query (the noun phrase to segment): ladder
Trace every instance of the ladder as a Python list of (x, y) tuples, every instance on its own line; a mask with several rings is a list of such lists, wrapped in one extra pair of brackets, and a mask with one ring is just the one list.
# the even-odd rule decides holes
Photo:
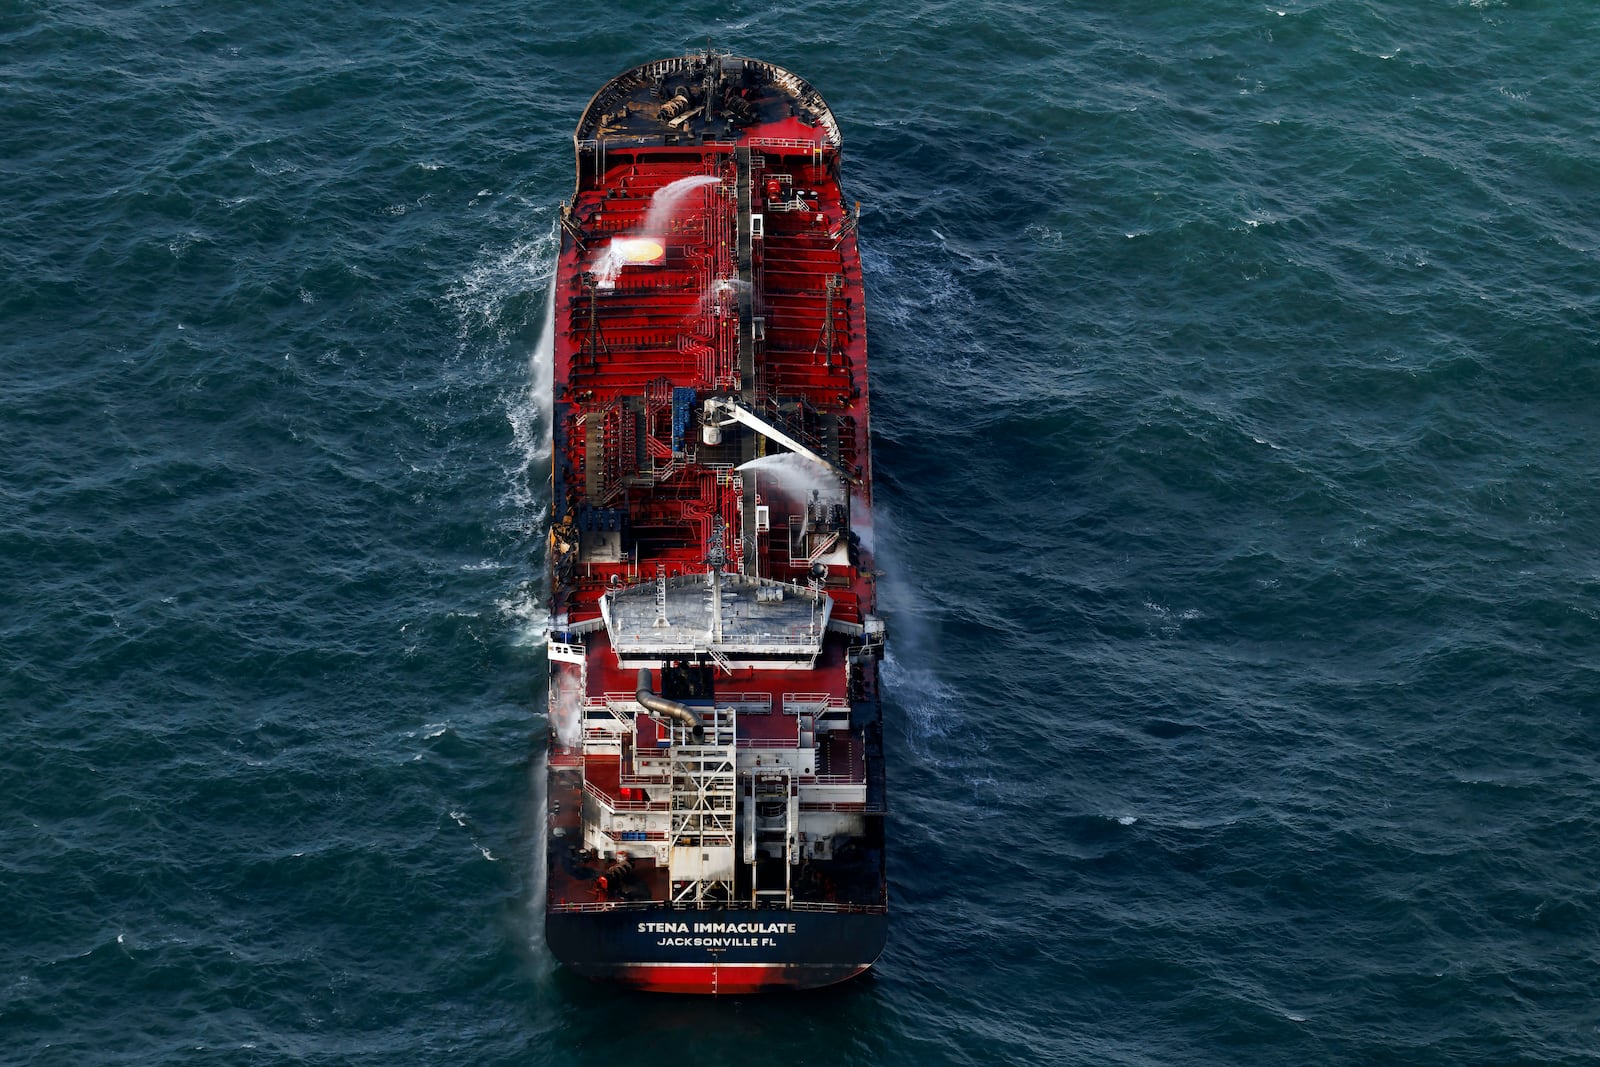
[[(745, 805), (743, 835), (744, 859), (751, 872), (751, 904), (756, 907), (763, 901), (781, 902), (785, 908), (793, 903), (792, 872), (799, 859), (796, 847), (798, 820), (798, 788), (788, 769), (774, 768), (749, 773), (743, 784)], [(774, 856), (781, 859), (784, 872), (782, 885), (763, 886), (760, 878), (761, 858)]]
[(672, 727), (669, 845), (669, 862), (673, 903), (700, 908), (725, 903), (733, 898), (736, 790), (734, 709), (713, 709), (703, 712), (704, 737), (696, 741), (685, 727)]

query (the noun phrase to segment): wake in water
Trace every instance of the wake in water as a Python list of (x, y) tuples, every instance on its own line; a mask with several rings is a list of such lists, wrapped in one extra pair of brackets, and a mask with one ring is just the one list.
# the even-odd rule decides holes
[[(466, 339), (487, 328), (500, 343), (514, 344), (516, 324), (501, 324), (508, 308), (543, 287), (542, 319), (534, 346), (528, 353), (525, 386), (505, 398), (505, 413), (512, 431), (509, 463), (505, 467), (506, 489), (501, 502), (514, 517), (517, 530), (527, 535), (519, 554), (517, 585), (497, 606), (514, 625), (514, 644), (535, 650), (545, 644), (548, 625), (543, 533), (550, 516), (545, 492), (552, 456), (555, 286), (554, 277), (559, 247), (559, 234), (553, 225), (547, 234), (492, 259), (472, 271), (451, 294)], [(531, 837), (527, 943), (533, 976), (540, 985), (548, 982), (558, 967), (542, 936), (546, 890), (547, 807), (546, 752), (542, 743), (537, 743), (531, 764), (529, 785)], [(577, 728), (576, 717), (558, 715), (558, 730), (565, 717), (568, 730)], [(536, 676), (544, 670), (542, 661), (529, 664)]]
[(542, 546), (538, 537), (549, 521), (548, 504), (544, 493), (552, 451), (553, 322), (555, 293), (554, 274), (559, 247), (559, 234), (553, 223), (548, 232), (529, 242), (518, 245), (474, 268), (450, 294), (450, 300), (459, 315), (464, 341), (483, 331), (491, 331), (496, 341), (512, 345), (524, 321), (506, 321), (508, 309), (517, 307), (532, 290), (545, 289), (539, 333), (529, 354), (525, 387), (505, 398), (505, 414), (513, 434), (502, 502), (516, 530), (530, 535), (532, 551), (523, 556), (534, 566), (520, 574), (516, 587), (496, 605), (503, 614), (517, 623), (517, 645), (534, 648), (544, 643), (547, 619)]

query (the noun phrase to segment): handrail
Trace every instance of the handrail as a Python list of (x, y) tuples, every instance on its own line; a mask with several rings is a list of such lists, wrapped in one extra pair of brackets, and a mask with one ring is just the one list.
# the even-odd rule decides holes
[(603, 828), (598, 831), (613, 841), (624, 844), (648, 841), (668, 841), (668, 835), (666, 831), (633, 830), (626, 830), (618, 828)]
[(798, 148), (816, 151), (821, 149), (827, 140), (825, 135), (815, 140), (792, 138), (780, 138), (770, 137), (750, 138), (747, 143), (753, 148)]
[(793, 901), (787, 904), (767, 902), (752, 904), (744, 900), (719, 903), (714, 909), (676, 906), (666, 901), (638, 901), (548, 902), (547, 907), (548, 912), (567, 913), (598, 913), (612, 911), (634, 911), (659, 910), (685, 914), (712, 910), (733, 912), (787, 910), (826, 913), (871, 914), (886, 914), (888, 906), (881, 904), (850, 904), (814, 901)]
[(634, 801), (615, 798), (604, 792), (591, 782), (584, 781), (584, 791), (613, 811), (618, 812), (664, 812), (670, 810), (669, 802)]
[(715, 703), (719, 705), (751, 705), (764, 706), (770, 711), (772, 700), (771, 694), (763, 692), (727, 692), (719, 691), (716, 696)]
[(547, 910), (552, 912), (577, 913), (591, 913), (611, 911), (632, 911), (663, 907), (666, 902), (658, 901), (618, 901), (572, 902), (561, 901), (547, 903)]
[(876, 904), (864, 905), (821, 902), (794, 901), (787, 906), (788, 910), (827, 912), (882, 914), (887, 914), (887, 905)]
[(619, 785), (626, 787), (637, 787), (653, 785), (670, 785), (672, 781), (671, 775), (639, 775), (622, 772), (619, 775)]

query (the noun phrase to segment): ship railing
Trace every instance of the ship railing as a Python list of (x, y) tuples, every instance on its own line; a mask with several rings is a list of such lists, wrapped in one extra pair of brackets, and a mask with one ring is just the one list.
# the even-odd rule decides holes
[(725, 650), (742, 651), (748, 648), (754, 651), (760, 651), (763, 645), (807, 646), (819, 644), (820, 635), (805, 623), (797, 623), (782, 632), (767, 630), (739, 634), (735, 637), (725, 636), (719, 647)]
[(825, 137), (814, 140), (807, 139), (763, 137), (764, 138), (751, 138), (748, 142), (751, 148), (764, 149), (770, 148), (781, 149), (796, 149), (820, 153), (826, 141)]
[(590, 782), (584, 781), (584, 791), (611, 810), (621, 812), (638, 812), (669, 811), (669, 802), (658, 802), (631, 800), (625, 800), (611, 796)]
[[(603, 711), (608, 713), (616, 720), (625, 726), (631, 727), (632, 723), (623, 713), (634, 709), (620, 709), (615, 706), (613, 701), (605, 697), (590, 697), (584, 698), (583, 705), (586, 720), (599, 717), (590, 714)], [(628, 694), (629, 701), (633, 701), (633, 694)]]
[(547, 911), (563, 913), (602, 913), (614, 911), (641, 911), (670, 908), (674, 911), (714, 910), (736, 912), (760, 910), (790, 910), (825, 913), (886, 914), (887, 906), (883, 904), (856, 904), (815, 901), (793, 901), (786, 904), (780, 901), (763, 901), (753, 905), (747, 901), (717, 902), (714, 907), (691, 908), (674, 905), (662, 900), (644, 901), (601, 901), (579, 902), (558, 901), (547, 903)]
[(552, 637), (547, 644), (547, 654), (550, 660), (554, 661), (571, 663), (582, 666), (586, 661), (586, 652), (585, 647), (581, 642), (575, 643), (560, 641)]
[(803, 812), (834, 812), (868, 814), (887, 814), (887, 809), (880, 807), (869, 807), (866, 802), (816, 802), (800, 801), (799, 810)]
[(732, 706), (741, 714), (770, 714), (772, 706), (771, 694), (758, 692), (727, 692), (717, 691), (715, 703), (719, 706)]
[[(738, 656), (747, 652), (758, 653), (768, 651), (768, 645), (792, 648), (807, 648), (820, 645), (822, 637), (818, 630), (803, 623), (797, 623), (781, 632), (766, 630), (727, 635), (714, 647), (725, 656)], [(688, 636), (666, 640), (657, 638), (655, 634), (645, 629), (626, 630), (619, 627), (613, 633), (614, 649), (624, 656), (645, 656), (655, 653), (678, 658), (708, 651), (710, 647), (703, 641), (694, 641)]]
[(584, 730), (583, 747), (584, 755), (607, 756), (619, 756), (622, 748), (622, 735), (614, 730), (601, 727), (589, 727)]
[(672, 781), (671, 775), (640, 775), (624, 772), (619, 775), (619, 783), (621, 787), (638, 788), (650, 786), (670, 785)]
[(641, 911), (664, 906), (665, 901), (610, 901), (576, 902), (559, 901), (547, 903), (547, 909), (552, 912), (573, 913), (599, 913), (613, 911)]
[[(758, 715), (771, 713), (773, 701), (771, 694), (759, 692), (720, 692), (716, 694), (715, 705), (719, 708), (732, 708), (740, 714), (751, 714)], [(606, 709), (620, 717), (624, 715), (633, 716), (641, 712), (635, 692), (607, 692), (602, 696), (585, 698), (584, 709)]]
[(672, 58), (655, 61), (645, 65), (640, 69), (645, 75), (650, 77), (674, 74), (683, 68), (684, 64), (682, 57), (672, 57)]
[(793, 738), (740, 738), (737, 744), (740, 749), (790, 749), (798, 747), (798, 737)]
[[(621, 844), (651, 842), (663, 842), (669, 839), (666, 831), (628, 830), (614, 829), (600, 829), (600, 833), (615, 842)], [(664, 809), (667, 805), (660, 805)]]
[(831, 710), (841, 710), (848, 711), (849, 705), (845, 699), (826, 693), (784, 693), (782, 697), (784, 714), (825, 714)]
[(586, 706), (604, 707), (619, 721), (632, 725), (642, 710), (634, 692), (607, 692), (602, 697), (587, 697)]

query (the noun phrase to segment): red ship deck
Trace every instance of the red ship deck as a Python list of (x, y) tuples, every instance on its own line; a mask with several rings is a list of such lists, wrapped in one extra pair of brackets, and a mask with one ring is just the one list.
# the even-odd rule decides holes
[[(555, 362), (552, 567), (550, 933), (574, 968), (650, 986), (701, 990), (742, 972), (747, 988), (830, 982), (866, 968), (859, 946), (827, 948), (851, 915), (883, 915), (883, 786), (875, 666), (883, 631), (873, 612), (866, 332), (856, 221), (839, 188), (839, 126), (817, 92), (786, 70), (753, 60), (706, 53), (646, 65), (612, 79), (591, 102), (576, 130), (577, 190), (562, 212), (562, 246), (554, 295)], [(714, 937), (637, 939), (683, 912), (767, 912), (773, 908), (833, 918), (774, 924), (788, 937), (735, 938), (731, 957)], [(640, 908), (669, 917), (628, 928), (601, 919)]]

